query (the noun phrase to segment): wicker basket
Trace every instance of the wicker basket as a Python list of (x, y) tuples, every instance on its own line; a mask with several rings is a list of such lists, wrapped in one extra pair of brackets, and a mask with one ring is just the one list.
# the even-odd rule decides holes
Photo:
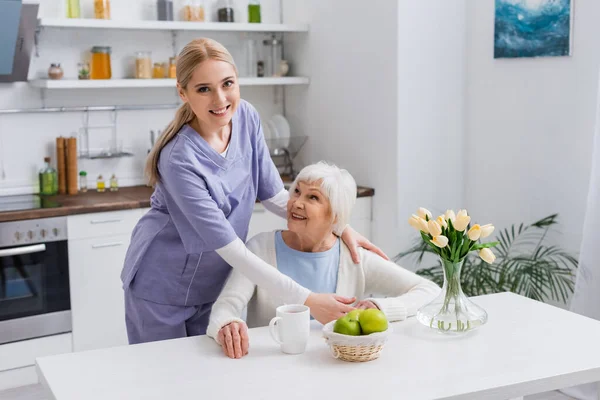
[(323, 327), (323, 334), (334, 358), (351, 362), (363, 362), (375, 360), (379, 357), (390, 332), (390, 327), (387, 331), (361, 336), (352, 336), (340, 334), (333, 332), (334, 320)]

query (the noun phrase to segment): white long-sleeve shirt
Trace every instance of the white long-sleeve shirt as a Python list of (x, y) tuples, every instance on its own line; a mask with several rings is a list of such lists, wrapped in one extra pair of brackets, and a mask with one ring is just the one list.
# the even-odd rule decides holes
[[(349, 249), (342, 242), (336, 293), (345, 296), (371, 300), (384, 312), (390, 321), (403, 320), (415, 314), (418, 308), (432, 300), (439, 294), (440, 289), (436, 284), (409, 271), (367, 250), (360, 249), (361, 262), (356, 264), (352, 261)], [(266, 326), (275, 315), (277, 307), (285, 303), (269, 294), (268, 290), (256, 285), (236, 268), (231, 274), (221, 294), (213, 306), (207, 333), (216, 340), (218, 332), (223, 326), (235, 321), (241, 322), (243, 310), (247, 307), (247, 318), (246, 322), (249, 327)], [(257, 235), (247, 243), (247, 248), (257, 256), (277, 269), (277, 262), (275, 248), (275, 231)], [(371, 293), (382, 297), (370, 298)]]

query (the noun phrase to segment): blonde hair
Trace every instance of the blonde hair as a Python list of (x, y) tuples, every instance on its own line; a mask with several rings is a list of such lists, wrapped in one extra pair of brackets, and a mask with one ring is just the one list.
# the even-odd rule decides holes
[(355, 204), (357, 195), (357, 186), (355, 181), (351, 174), (346, 170), (321, 160), (320, 162), (304, 167), (299, 173), (290, 187), (289, 192), (293, 194), (297, 186), (298, 182), (314, 183), (319, 181), (322, 192), (327, 196), (330, 204), (333, 220), (333, 231), (341, 233), (349, 222), (352, 210)]
[[(233, 59), (231, 55), (225, 47), (216, 41), (208, 38), (200, 38), (192, 41), (185, 46), (178, 56), (176, 68), (176, 73), (177, 81), (182, 89), (186, 89), (195, 69), (203, 62), (210, 59), (227, 62), (232, 65), (237, 76), (238, 72)], [(147, 158), (145, 166), (145, 173), (148, 179), (150, 185), (154, 186), (160, 179), (158, 168), (159, 157), (162, 150), (177, 134), (184, 125), (190, 122), (195, 118), (195, 114), (186, 101), (177, 111), (174, 118), (162, 134), (160, 135)]]

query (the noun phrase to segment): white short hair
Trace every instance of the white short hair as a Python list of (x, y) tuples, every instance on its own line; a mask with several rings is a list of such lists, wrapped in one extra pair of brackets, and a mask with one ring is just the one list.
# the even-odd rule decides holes
[(306, 166), (299, 173), (290, 187), (289, 192), (293, 194), (297, 186), (298, 182), (314, 183), (320, 181), (321, 191), (326, 195), (329, 200), (334, 220), (337, 218), (333, 231), (340, 234), (349, 222), (352, 209), (355, 204), (357, 195), (357, 186), (355, 180), (349, 172), (334, 165), (320, 160), (320, 162)]

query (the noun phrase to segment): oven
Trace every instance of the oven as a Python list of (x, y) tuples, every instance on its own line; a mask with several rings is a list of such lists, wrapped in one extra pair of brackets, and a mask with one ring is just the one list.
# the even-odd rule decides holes
[(58, 217), (0, 223), (0, 344), (41, 337), (61, 333), (70, 332), (72, 325), (71, 321), (68, 254), (67, 229), (66, 217)]

